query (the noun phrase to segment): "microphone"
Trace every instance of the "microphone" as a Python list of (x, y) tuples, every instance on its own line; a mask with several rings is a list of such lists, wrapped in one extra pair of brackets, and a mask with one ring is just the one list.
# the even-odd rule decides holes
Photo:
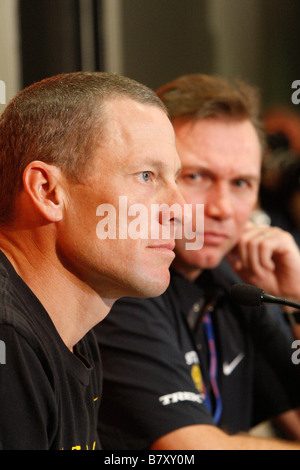
[(232, 299), (237, 303), (244, 306), (260, 306), (264, 303), (282, 304), (283, 305), (293, 307), (300, 310), (300, 304), (292, 301), (287, 300), (283, 298), (276, 297), (266, 293), (260, 288), (252, 285), (244, 284), (234, 284), (231, 288), (230, 294)]

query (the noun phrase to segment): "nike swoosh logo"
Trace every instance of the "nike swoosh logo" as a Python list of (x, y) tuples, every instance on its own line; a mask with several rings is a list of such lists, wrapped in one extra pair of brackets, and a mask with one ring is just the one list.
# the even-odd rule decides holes
[(223, 367), (223, 371), (224, 375), (230, 375), (233, 371), (238, 365), (241, 362), (245, 355), (244, 353), (241, 353), (237, 356), (236, 356), (234, 360), (228, 364), (227, 362), (224, 362)]

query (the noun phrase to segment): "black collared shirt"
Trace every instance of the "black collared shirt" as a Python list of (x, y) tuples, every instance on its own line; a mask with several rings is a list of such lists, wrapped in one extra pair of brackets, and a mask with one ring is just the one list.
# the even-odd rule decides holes
[[(203, 273), (194, 284), (172, 271), (170, 286), (162, 296), (152, 299), (140, 299), (126, 298), (118, 301), (106, 319), (95, 328), (100, 347), (104, 370), (103, 396), (100, 410), (99, 427), (101, 441), (104, 449), (145, 449), (161, 436), (181, 427), (196, 424), (206, 424), (217, 425), (231, 433), (247, 430), (260, 421), (300, 405), (300, 376), (299, 367), (291, 362), (291, 339), (280, 317), (261, 308), (242, 308), (233, 303), (229, 294), (230, 285), (237, 280), (221, 269)], [(204, 401), (204, 392), (212, 393), (208, 370), (209, 358), (206, 337), (201, 316), (208, 306), (214, 327), (218, 372), (218, 381), (222, 402), (222, 412), (220, 422), (216, 424)]]

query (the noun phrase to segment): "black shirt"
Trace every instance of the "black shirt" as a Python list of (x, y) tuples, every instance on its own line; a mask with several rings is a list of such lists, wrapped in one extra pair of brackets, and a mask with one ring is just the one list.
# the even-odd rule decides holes
[[(284, 328), (283, 320), (262, 308), (244, 308), (233, 304), (229, 295), (230, 286), (234, 281), (220, 269), (204, 272), (194, 284), (173, 271), (170, 286), (162, 296), (151, 299), (124, 298), (116, 302), (107, 318), (96, 327), (96, 335), (100, 346), (104, 372), (103, 394), (99, 418), (99, 430), (103, 449), (146, 449), (158, 438), (174, 430), (188, 425), (199, 424), (217, 425), (230, 433), (249, 430), (252, 426), (263, 420), (300, 405), (300, 367), (292, 363), (291, 337)], [(222, 401), (221, 419), (216, 423), (204, 400), (205, 393), (211, 396), (213, 408), (215, 406), (209, 376), (209, 363), (208, 344), (202, 321), (203, 307), (210, 312), (214, 329), (218, 370), (217, 379)]]
[(63, 342), (49, 316), (38, 299), (18, 275), (4, 254), (0, 252), (0, 339), (5, 346), (5, 355), (0, 366), (0, 448), (11, 450), (48, 450), (95, 449), (99, 448), (96, 426), (96, 420), (100, 399), (101, 368), (99, 355), (93, 332), (88, 333), (74, 348), (73, 355)]

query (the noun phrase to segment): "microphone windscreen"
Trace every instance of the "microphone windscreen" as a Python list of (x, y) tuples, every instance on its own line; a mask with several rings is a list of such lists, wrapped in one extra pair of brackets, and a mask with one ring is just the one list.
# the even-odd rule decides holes
[(261, 306), (262, 298), (264, 291), (258, 287), (246, 284), (234, 284), (231, 288), (230, 294), (232, 299), (237, 303), (241, 305), (248, 306)]

